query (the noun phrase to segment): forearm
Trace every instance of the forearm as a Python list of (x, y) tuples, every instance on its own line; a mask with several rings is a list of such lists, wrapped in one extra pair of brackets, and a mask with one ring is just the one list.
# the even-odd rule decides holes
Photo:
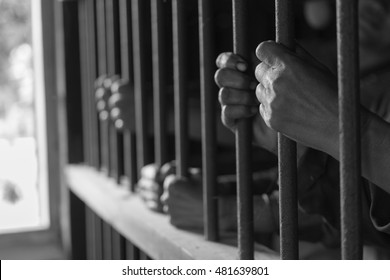
[[(362, 174), (366, 179), (382, 188), (382, 189), (390, 194), (390, 124), (385, 121), (377, 115), (362, 107), (361, 108), (361, 158)], [(338, 160), (340, 159), (339, 152), (339, 143), (335, 143), (333, 142), (325, 152), (331, 155)]]
[(361, 153), (362, 165), (362, 173), (364, 177), (381, 188), (388, 193), (390, 193), (390, 124), (385, 121), (376, 115), (364, 109), (362, 111), (362, 118), (366, 119), (361, 132), (361, 147), (362, 155)]

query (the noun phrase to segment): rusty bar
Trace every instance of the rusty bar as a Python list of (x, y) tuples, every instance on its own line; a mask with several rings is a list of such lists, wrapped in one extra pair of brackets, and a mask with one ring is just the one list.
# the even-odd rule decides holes
[[(120, 40), (119, 33), (119, 0), (106, 0), (106, 30), (107, 58), (107, 72), (109, 78), (121, 74)], [(121, 150), (123, 149), (123, 138), (122, 133), (117, 131), (113, 123), (110, 121), (109, 127), (110, 143), (110, 168), (109, 172), (111, 177), (115, 179), (117, 183), (120, 183), (121, 173), (123, 163)], [(108, 91), (112, 94), (111, 90)]]
[[(105, 1), (103, 0), (96, 0), (96, 18), (97, 38), (98, 56), (97, 60), (99, 77), (107, 74), (107, 57), (106, 34), (106, 24)], [(110, 145), (109, 124), (109, 118), (107, 110), (99, 112), (99, 123), (100, 143), (101, 167), (100, 165), (102, 171), (108, 173), (110, 169), (110, 156), (109, 149)], [(97, 83), (98, 87), (102, 88), (104, 83), (101, 81), (102, 83)]]
[(103, 111), (99, 113), (99, 120), (100, 126), (99, 124), (100, 143), (101, 167), (101, 171), (107, 174), (108, 174), (109, 168), (110, 168), (109, 161), (110, 156), (109, 149), (110, 138), (109, 129), (109, 116), (107, 111)]
[(132, 23), (133, 45), (133, 59), (135, 106), (136, 126), (137, 168), (137, 174), (138, 176), (142, 167), (149, 163), (149, 155), (147, 147), (147, 123), (148, 118), (147, 111), (147, 72), (146, 63), (148, 54), (146, 45), (147, 41), (146, 35), (148, 34), (146, 20), (150, 20), (147, 15), (148, 1), (142, 0), (132, 0)]
[[(120, 0), (119, 5), (120, 9), (120, 29), (121, 51), (121, 75), (123, 83), (129, 84), (132, 89), (133, 83), (133, 61), (132, 57), (133, 53), (132, 44), (131, 11), (131, 3), (127, 0)], [(123, 132), (124, 167), (123, 165), (124, 174), (128, 180), (130, 190), (135, 191), (135, 185), (137, 181), (136, 160), (135, 135), (133, 131), (125, 130)], [(134, 94), (134, 92), (130, 91), (126, 94)], [(129, 110), (135, 110), (134, 106), (133, 108), (129, 108)]]
[[(236, 151), (237, 193), (238, 237), (239, 259), (254, 259), (254, 240), (253, 209), (253, 197), (252, 174), (251, 159), (252, 133), (252, 122), (248, 119), (242, 119), (237, 122), (236, 138)], [(233, 40), (234, 52), (238, 54), (250, 62), (251, 58), (251, 52), (249, 48), (249, 26), (248, 22), (249, 16), (249, 0), (232, 0), (233, 10)]]
[(121, 64), (121, 75), (122, 79), (126, 80), (131, 84), (133, 84), (133, 73), (132, 66), (133, 68), (132, 55), (132, 42), (131, 37), (132, 39), (131, 16), (131, 3), (127, 0), (119, 0), (120, 24), (120, 38), (121, 50), (120, 54), (122, 63)]
[(97, 213), (93, 213), (93, 219), (94, 229), (95, 239), (94, 237), (95, 243), (94, 245), (95, 249), (95, 258), (96, 260), (100, 260), (103, 259), (103, 244), (102, 233), (103, 235), (102, 221), (98, 215), (95, 214)]
[(115, 260), (124, 260), (125, 258), (125, 243), (126, 241), (124, 237), (118, 232), (117, 232), (114, 228), (112, 232), (113, 244), (112, 259)]
[(119, 29), (119, 4), (118, 0), (106, 0), (106, 33), (107, 55), (107, 72), (109, 76), (120, 74), (121, 70), (120, 44)]
[(173, 52), (174, 56), (173, 60), (174, 78), (174, 93), (175, 123), (175, 149), (177, 169), (177, 176), (186, 176), (188, 168), (188, 125), (187, 106), (186, 87), (187, 77), (185, 61), (185, 26), (186, 22), (185, 13), (185, 3), (181, 0), (173, 0), (172, 5), (173, 40)]
[(165, 20), (163, 6), (164, 5), (163, 0), (151, 0), (152, 40), (153, 71), (153, 85), (154, 107), (154, 123), (155, 139), (154, 143), (155, 151), (155, 162), (158, 166), (162, 166), (167, 160), (167, 131), (166, 102), (167, 98), (166, 75), (167, 70), (165, 40)]
[(95, 234), (94, 219), (92, 210), (86, 205), (85, 206), (85, 213), (86, 219), (85, 217), (86, 223), (86, 236), (87, 260), (91, 260), (95, 259), (96, 254), (95, 249), (96, 251), (95, 245), (96, 241), (95, 238)]
[[(280, 213), (280, 251), (281, 259), (299, 259), (298, 240), (298, 211), (297, 188), (297, 166), (296, 143), (279, 133), (278, 134), (279, 173), (279, 193), (280, 197), (279, 201)], [(276, 41), (292, 49), (295, 49), (294, 12), (294, 1), (290, 0), (276, 0), (275, 6), (276, 30)]]
[(359, 65), (358, 32), (358, 0), (337, 0), (337, 36), (338, 58), (338, 77), (339, 99), (340, 171), (340, 185), (341, 227), (341, 250), (343, 259), (362, 259), (361, 215), (361, 192), (360, 185), (361, 169), (360, 142), (359, 87)]
[(125, 154), (124, 163), (125, 174), (129, 182), (130, 189), (133, 193), (135, 190), (137, 180), (137, 176), (136, 153), (137, 153), (135, 144), (136, 142), (136, 138), (134, 133), (129, 130), (125, 130), (123, 133), (124, 139), (123, 138), (124, 144), (124, 152)]
[(92, 147), (91, 142), (98, 140), (91, 137), (91, 121), (90, 119), (91, 115), (90, 100), (91, 96), (89, 90), (88, 67), (88, 48), (87, 25), (88, 23), (87, 18), (88, 14), (87, 9), (87, 1), (78, 1), (78, 9), (79, 31), (80, 53), (80, 68), (81, 80), (82, 112), (83, 140), (84, 162), (89, 165), (92, 165)]
[(207, 0), (198, 0), (199, 24), (200, 63), (201, 100), (202, 132), (202, 159), (203, 181), (204, 225), (204, 232), (206, 240), (215, 241), (218, 239), (218, 222), (216, 164), (216, 110), (215, 106), (217, 101), (216, 94), (217, 90), (213, 78), (215, 70), (214, 55), (215, 57), (214, 47), (213, 10), (213, 1)]
[(104, 260), (111, 260), (112, 258), (112, 229), (110, 225), (106, 222), (103, 219), (102, 222), (102, 256)]
[(126, 259), (129, 260), (140, 260), (140, 252), (139, 248), (138, 248), (133, 244), (129, 241), (127, 241), (126, 244)]
[(106, 55), (107, 57), (106, 42), (106, 25), (105, 20), (106, 22), (105, 15), (105, 1), (103, 0), (96, 0), (96, 23), (97, 35), (98, 49), (98, 69), (99, 75), (102, 75), (107, 73), (107, 60)]
[(84, 54), (87, 58), (87, 80), (85, 81), (88, 87), (87, 89), (88, 93), (88, 99), (90, 111), (89, 121), (90, 129), (90, 137), (92, 141), (90, 143), (86, 143), (90, 148), (90, 155), (91, 165), (98, 169), (100, 162), (99, 137), (98, 125), (98, 119), (96, 107), (94, 83), (98, 75), (97, 62), (96, 25), (96, 16), (95, 14), (96, 4), (95, 0), (86, 0), (86, 12), (87, 30), (85, 35), (87, 44), (87, 52)]

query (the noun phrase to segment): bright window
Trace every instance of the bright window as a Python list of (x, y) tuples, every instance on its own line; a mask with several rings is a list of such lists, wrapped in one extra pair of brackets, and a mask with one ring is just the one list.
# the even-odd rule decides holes
[(0, 0), (0, 133), (0, 233), (28, 231), (49, 228), (49, 219), (47, 179), (47, 172), (45, 154), (42, 150), (45, 144), (45, 125), (44, 118), (40, 117), (44, 108), (42, 104), (42, 93), (34, 82), (36, 74), (35, 70), (33, 43), (32, 45), (33, 30), (31, 16), (31, 0)]

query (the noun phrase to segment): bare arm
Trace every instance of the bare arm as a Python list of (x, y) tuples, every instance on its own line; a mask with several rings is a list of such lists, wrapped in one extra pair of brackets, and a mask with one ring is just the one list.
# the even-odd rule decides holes
[[(260, 103), (260, 112), (267, 125), (301, 143), (329, 154), (338, 159), (339, 155), (338, 115), (337, 86), (335, 76), (320, 67), (314, 61), (303, 60), (282, 46), (273, 42), (264, 42), (257, 49), (258, 58), (263, 62), (256, 68), (256, 76), (260, 83), (257, 89), (256, 93)], [(362, 123), (362, 166), (363, 176), (390, 194), (390, 124), (375, 114), (362, 107), (361, 111)]]

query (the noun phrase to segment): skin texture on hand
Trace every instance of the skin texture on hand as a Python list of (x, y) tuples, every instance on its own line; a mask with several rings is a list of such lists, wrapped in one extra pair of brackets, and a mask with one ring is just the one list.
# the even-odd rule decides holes
[(338, 149), (338, 110), (337, 85), (335, 77), (315, 60), (311, 60), (309, 56), (299, 56), (281, 45), (274, 42), (268, 41), (260, 44), (255, 52), (261, 62), (256, 69), (256, 77), (259, 82), (256, 91), (256, 95), (260, 103), (260, 113), (266, 124), (273, 129), (282, 133), (306, 146), (325, 151)]
[(276, 153), (277, 137), (276, 133), (273, 129), (268, 128), (258, 113), (258, 109), (259, 103), (256, 98), (254, 90), (257, 84), (254, 79), (246, 73), (248, 66), (247, 62), (237, 55), (230, 52), (224, 52), (219, 55), (216, 62), (218, 69), (215, 74), (215, 80), (220, 89), (219, 92), (219, 101), (221, 105), (221, 119), (224, 125), (234, 132), (236, 129), (236, 120), (244, 118), (254, 117), (253, 133), (255, 144), (256, 144), (272, 152)]
[(167, 212), (170, 216), (170, 220), (171, 224), (179, 228), (193, 230), (201, 230), (203, 226), (202, 181), (199, 169), (195, 170), (193, 169), (189, 174), (189, 178), (179, 177), (173, 174), (168, 176), (167, 177), (164, 182), (164, 193), (161, 198), (164, 205), (164, 212)]
[(163, 206), (161, 202), (161, 196), (163, 192), (163, 183), (166, 177), (176, 172), (176, 167), (174, 162), (170, 162), (165, 164), (161, 168), (156, 164), (151, 164), (144, 166), (141, 170), (141, 177), (137, 183), (137, 190), (141, 197), (144, 201), (148, 208), (159, 212), (163, 212)]
[[(171, 175), (166, 178), (164, 182), (164, 193), (162, 197), (166, 212), (170, 215), (170, 223), (179, 228), (196, 231), (201, 231), (203, 228), (203, 198), (202, 177), (200, 169), (190, 169), (189, 178), (178, 177), (175, 175)], [(254, 198), (255, 203), (254, 207), (255, 211), (255, 228), (256, 233), (268, 233), (275, 232), (278, 224), (278, 216), (273, 213), (272, 207), (266, 195), (256, 195)], [(235, 195), (226, 193), (225, 195), (220, 194), (218, 201), (218, 215), (219, 227), (222, 232), (236, 231), (237, 227), (237, 199)], [(233, 183), (235, 186), (235, 177), (227, 175), (218, 177), (218, 183), (219, 192), (223, 193), (222, 188), (229, 188)], [(274, 178), (275, 172), (266, 172), (256, 175), (258, 176), (256, 185), (264, 185)]]

